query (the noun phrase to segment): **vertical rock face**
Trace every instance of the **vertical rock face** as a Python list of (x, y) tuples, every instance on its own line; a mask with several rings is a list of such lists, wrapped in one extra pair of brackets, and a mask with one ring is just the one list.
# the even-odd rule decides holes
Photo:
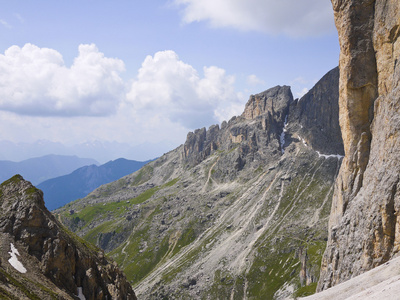
[[(199, 163), (208, 157), (216, 150), (223, 150), (230, 149), (235, 144), (240, 146), (237, 166), (239, 171), (243, 167), (244, 157), (250, 154), (256, 155), (259, 149), (258, 144), (262, 143), (262, 147), (269, 145), (274, 148), (279, 148), (279, 142), (285, 120), (289, 113), (289, 108), (293, 101), (292, 93), (289, 86), (276, 86), (259, 94), (250, 96), (242, 115), (238, 117), (234, 117), (228, 122), (222, 123), (221, 128), (217, 125), (213, 125), (207, 131), (206, 128), (198, 129), (193, 132), (189, 132), (183, 151), (183, 157), (185, 161), (189, 166), (193, 166)], [(261, 129), (251, 123), (251, 121), (260, 123)]]
[[(19, 258), (26, 267), (26, 272), (6, 275), (8, 279), (0, 280), (0, 295), (21, 297), (18, 293), (22, 290), (31, 299), (48, 299), (56, 294), (63, 299), (73, 299), (78, 294), (82, 293), (86, 299), (137, 299), (124, 274), (111, 262), (106, 259), (103, 252), (89, 246), (77, 237), (69, 234), (45, 207), (42, 192), (34, 187), (20, 176), (17, 175), (0, 185), (0, 249), (9, 249), (11, 245), (17, 245)], [(6, 260), (0, 260), (0, 272), (5, 275), (6, 270), (13, 270), (10, 265), (6, 265)], [(37, 292), (32, 286), (22, 287), (26, 284), (36, 286)], [(24, 290), (30, 290), (29, 295)], [(1, 251), (1, 255), (8, 255)]]
[(400, 54), (400, 2), (396, 0), (369, 1), (355, 0), (342, 1), (332, 0), (336, 25), (338, 30), (341, 49), (340, 60), (340, 122), (346, 155), (336, 184), (330, 220), (328, 245), (324, 255), (318, 289), (322, 290), (366, 271), (385, 262), (398, 253), (400, 249), (400, 187), (399, 183), (400, 167), (400, 66), (398, 61)]
[(294, 102), (290, 109), (289, 123), (298, 122), (301, 128), (300, 133), (304, 140), (314, 149), (325, 154), (335, 154), (344, 155), (343, 145), (339, 123), (339, 108), (338, 104), (339, 92), (339, 68), (336, 67), (323, 76), (313, 88), (298, 101)]

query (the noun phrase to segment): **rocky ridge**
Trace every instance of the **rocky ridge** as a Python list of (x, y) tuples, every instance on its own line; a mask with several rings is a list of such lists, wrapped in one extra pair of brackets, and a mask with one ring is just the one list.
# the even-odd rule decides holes
[(340, 60), (340, 98), (339, 102), (340, 122), (346, 156), (343, 161), (336, 185), (329, 225), (329, 238), (323, 261), (318, 289), (323, 290), (382, 264), (398, 254), (400, 242), (400, 187), (399, 183), (400, 165), (400, 86), (400, 67), (398, 63), (400, 52), (400, 3), (395, 0), (374, 1), (358, 0), (342, 1), (332, 0), (341, 49)]
[(0, 298), (13, 299), (74, 299), (78, 298), (83, 299), (136, 299), (135, 293), (123, 274), (113, 262), (105, 258), (104, 252), (87, 243), (64, 228), (45, 207), (42, 192), (23, 179), (20, 175), (16, 175), (0, 185), (0, 258)]
[[(321, 79), (311, 91), (301, 99), (294, 99), (288, 86), (278, 86), (250, 97), (242, 115), (223, 123), (189, 133), (185, 144), (150, 163), (140, 170), (117, 181), (100, 187), (85, 198), (74, 202), (55, 212), (69, 228), (85, 239), (102, 247), (121, 265), (140, 298), (147, 299), (177, 298), (204, 299), (226, 298), (235, 299), (257, 298), (280, 299), (291, 296), (307, 295), (315, 290), (319, 272), (320, 261), (327, 237), (327, 221), (335, 179), (341, 163), (342, 145), (338, 122), (338, 102), (331, 95), (338, 95), (338, 70), (334, 69)], [(327, 135), (332, 139), (322, 144)], [(333, 120), (325, 123), (322, 119)]]

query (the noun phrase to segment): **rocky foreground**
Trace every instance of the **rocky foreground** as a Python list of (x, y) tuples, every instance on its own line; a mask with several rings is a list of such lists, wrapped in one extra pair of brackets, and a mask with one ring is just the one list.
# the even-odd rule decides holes
[(395, 300), (399, 299), (400, 291), (400, 258), (396, 258), (389, 261), (382, 265), (360, 275), (326, 290), (308, 297), (300, 298), (303, 300), (378, 300), (382, 299), (389, 300)]
[(63, 227), (45, 207), (42, 192), (20, 176), (16, 175), (0, 185), (0, 299), (7, 299), (125, 299), (136, 299), (135, 294), (125, 276), (118, 268), (115, 263), (105, 258), (104, 252), (76, 236)]

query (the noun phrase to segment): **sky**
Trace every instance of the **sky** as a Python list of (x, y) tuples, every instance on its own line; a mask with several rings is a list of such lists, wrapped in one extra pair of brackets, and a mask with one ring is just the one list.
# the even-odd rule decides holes
[(152, 151), (138, 150), (130, 158), (150, 159), (184, 143), (188, 132), (222, 122), (242, 113), (249, 96), (277, 85), (290, 85), (295, 98), (305, 94), (326, 72), (338, 65), (339, 47), (330, 0), (148, 0), (71, 0), (67, 1), (31, 0), (8, 1), (0, 0), (0, 141), (32, 143), (45, 140), (65, 145), (89, 143), (123, 143), (133, 147), (145, 144), (158, 147)]

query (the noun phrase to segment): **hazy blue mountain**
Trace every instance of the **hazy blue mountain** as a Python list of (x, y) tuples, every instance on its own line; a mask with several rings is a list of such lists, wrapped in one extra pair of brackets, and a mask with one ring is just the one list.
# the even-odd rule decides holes
[(157, 143), (145, 143), (133, 146), (127, 143), (112, 142), (95, 140), (72, 145), (67, 145), (57, 142), (46, 140), (39, 140), (29, 143), (17, 143), (5, 140), (0, 140), (0, 160), (16, 161), (20, 161), (34, 157), (39, 157), (50, 154), (65, 155), (75, 155), (79, 157), (91, 157), (101, 164), (123, 157), (127, 159), (143, 161), (157, 157), (177, 147), (177, 144), (166, 141), (161, 141)]
[(99, 166), (93, 165), (81, 167), (70, 174), (47, 180), (36, 186), (44, 192), (44, 198), (46, 206), (49, 210), (53, 210), (79, 198), (82, 198), (98, 187), (104, 184), (109, 183), (138, 170), (148, 162), (142, 162), (120, 158), (118, 159)]
[(76, 156), (52, 155), (48, 155), (40, 157), (27, 159), (19, 162), (16, 162), (4, 160), (0, 161), (0, 182), (2, 182), (17, 174), (22, 175), (25, 179), (30, 181), (32, 184), (36, 185), (48, 179), (68, 174), (76, 169), (86, 165), (99, 164), (96, 160), (87, 158), (80, 158)]

